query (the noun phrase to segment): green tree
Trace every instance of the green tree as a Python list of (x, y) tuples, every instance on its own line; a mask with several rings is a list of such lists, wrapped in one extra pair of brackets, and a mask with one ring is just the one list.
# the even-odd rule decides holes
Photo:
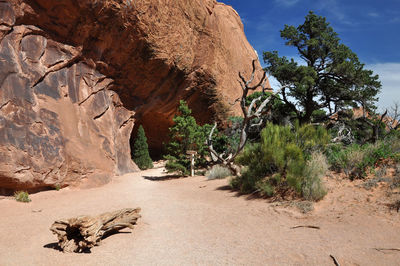
[(150, 157), (148, 150), (147, 138), (146, 138), (144, 129), (143, 129), (142, 125), (140, 125), (135, 142), (134, 141), (133, 152), (133, 160), (138, 166), (141, 170), (150, 169), (148, 168), (153, 168), (153, 163), (151, 158)]
[(211, 128), (211, 126), (207, 124), (201, 126), (197, 124), (195, 118), (191, 116), (192, 112), (187, 105), (185, 101), (181, 100), (178, 109), (178, 115), (173, 118), (174, 125), (169, 128), (170, 134), (170, 141), (166, 146), (167, 155), (164, 158), (168, 160), (166, 164), (166, 168), (168, 172), (177, 172), (183, 175), (188, 175), (190, 170), (190, 160), (187, 156), (187, 150), (193, 150), (197, 152), (195, 163), (198, 166), (204, 166), (206, 163), (205, 157), (208, 153), (208, 148), (206, 145), (206, 137)]
[(277, 51), (263, 53), (264, 62), (267, 63), (266, 71), (276, 78), (281, 86), (280, 92), (283, 101), (288, 108), (295, 113), (295, 117), (302, 123), (311, 122), (314, 112), (324, 108), (329, 111), (327, 116), (347, 107), (360, 105), (367, 110), (374, 109), (374, 103), (381, 86), (377, 75), (373, 75), (372, 71), (364, 69), (364, 64), (360, 63), (357, 55), (346, 46), (340, 43), (338, 35), (329, 24), (324, 17), (319, 16), (310, 11), (305, 18), (305, 22), (297, 27), (286, 25), (281, 32), (281, 37), (286, 41), (286, 45), (295, 47), (300, 57), (306, 65), (300, 65), (292, 59), (288, 60), (285, 56), (280, 57)]

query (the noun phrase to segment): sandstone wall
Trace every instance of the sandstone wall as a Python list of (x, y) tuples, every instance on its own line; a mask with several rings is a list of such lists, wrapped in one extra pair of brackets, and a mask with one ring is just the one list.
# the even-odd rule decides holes
[(12, 31), (6, 32), (1, 40), (0, 51), (0, 187), (3, 193), (16, 189), (39, 190), (51, 187), (71, 185), (79, 181), (91, 186), (105, 184), (114, 174), (123, 174), (137, 169), (130, 159), (129, 139), (133, 124), (133, 112), (123, 108), (117, 94), (109, 88), (113, 81), (87, 65), (82, 59), (80, 50), (71, 46), (64, 45), (47, 38), (44, 32), (33, 26), (14, 26)]
[(107, 182), (112, 175), (123, 173), (137, 169), (130, 159), (129, 139), (132, 127), (144, 126), (152, 151), (160, 151), (180, 99), (186, 99), (200, 123), (221, 120), (239, 109), (231, 109), (229, 104), (241, 94), (237, 81), (238, 71), (249, 74), (251, 62), (257, 55), (247, 41), (238, 14), (230, 7), (212, 0), (59, 0), (0, 0), (0, 188), (36, 188), (74, 183), (82, 179), (97, 183)]

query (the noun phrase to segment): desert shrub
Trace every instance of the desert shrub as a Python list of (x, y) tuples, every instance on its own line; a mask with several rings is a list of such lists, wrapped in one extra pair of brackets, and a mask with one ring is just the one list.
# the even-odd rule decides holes
[[(225, 154), (235, 153), (239, 144), (240, 140), (241, 124), (242, 126), (243, 118), (241, 117), (229, 117), (228, 120), (228, 127), (224, 130), (223, 134), (224, 138), (224, 142), (222, 144), (222, 149), (219, 151), (225, 152)], [(217, 147), (216, 146), (215, 149), (218, 153)]]
[(307, 163), (304, 172), (304, 179), (302, 185), (302, 193), (303, 197), (307, 200), (317, 201), (323, 198), (327, 193), (327, 192), (324, 186), (321, 178), (323, 177), (328, 169), (328, 164), (326, 158), (324, 154), (320, 152), (313, 152), (310, 159)]
[[(338, 117), (336, 118), (340, 121), (345, 124), (347, 129), (350, 130), (355, 142), (358, 144), (372, 143), (378, 140), (378, 139), (382, 139), (385, 135), (385, 124), (380, 121), (380, 117), (371, 110), (366, 111), (368, 114), (365, 118), (364, 116), (358, 117), (354, 116), (354, 112), (350, 109), (351, 110), (342, 110), (337, 113)], [(332, 123), (327, 126), (331, 129), (332, 136), (337, 136), (337, 132), (339, 128), (339, 123)], [(350, 143), (344, 143), (348, 145)]]
[(397, 175), (392, 178), (394, 179), (391, 179), (390, 185), (390, 189), (395, 189), (400, 188), (400, 175)]
[(153, 163), (151, 158), (150, 157), (148, 149), (147, 139), (145, 135), (145, 132), (142, 126), (143, 125), (140, 125), (135, 142), (134, 141), (133, 152), (132, 150), (133, 156), (133, 160), (141, 170), (150, 169), (148, 168), (153, 168)]
[(170, 134), (170, 140), (166, 147), (167, 154), (163, 157), (167, 160), (166, 166), (165, 166), (168, 172), (176, 172), (182, 175), (188, 175), (190, 170), (190, 160), (186, 153), (189, 150), (193, 150), (197, 152), (195, 159), (195, 165), (198, 167), (203, 167), (207, 164), (206, 157), (208, 153), (208, 148), (206, 145), (206, 140), (211, 129), (210, 125), (206, 124), (203, 126), (197, 125), (195, 118), (191, 114), (192, 112), (187, 105), (185, 101), (181, 100), (178, 108), (179, 114), (174, 117), (173, 120), (174, 124), (169, 128)]
[(196, 172), (195, 170), (195, 175), (198, 176), (205, 176), (207, 171), (205, 170), (197, 170)]
[(214, 165), (211, 169), (206, 172), (206, 176), (209, 180), (216, 179), (222, 179), (232, 175), (231, 171), (227, 168), (223, 166), (219, 165)]
[(257, 181), (255, 184), (256, 191), (262, 196), (270, 197), (274, 195), (275, 193), (275, 188), (269, 181), (269, 180), (262, 179), (262, 180)]
[(27, 203), (31, 201), (31, 198), (30, 200), (28, 192), (22, 191), (18, 191), (14, 193), (15, 200), (19, 202), (23, 202)]
[(371, 179), (368, 179), (360, 185), (362, 186), (360, 187), (366, 188), (364, 189), (369, 190), (373, 188), (378, 186), (379, 183), (383, 182), (388, 183), (390, 188), (392, 189), (392, 185), (394, 184), (395, 179), (389, 178), (391, 177), (385, 177), (381, 176), (379, 177), (377, 176)]
[(365, 170), (365, 158), (367, 158), (367, 151), (361, 147), (357, 145), (355, 145), (349, 149), (347, 153), (345, 153), (345, 158), (343, 167), (345, 174), (349, 176), (353, 179), (354, 178), (360, 178), (364, 177), (366, 173)]
[(231, 180), (231, 186), (243, 193), (249, 193), (258, 192), (263, 195), (267, 196), (271, 196), (277, 193), (277, 191), (283, 191), (292, 190), (301, 195), (307, 158), (311, 158), (311, 154), (315, 151), (323, 148), (329, 140), (329, 136), (326, 130), (309, 125), (300, 126), (296, 123), (293, 129), (288, 126), (281, 126), (268, 123), (261, 133), (261, 143), (249, 144), (237, 158), (236, 162), (241, 165), (245, 166), (241, 176), (235, 177)]
[(309, 201), (303, 201), (299, 202), (295, 202), (294, 204), (301, 212), (305, 214), (310, 212), (314, 210), (314, 206), (313, 202)]
[(386, 165), (382, 165), (375, 173), (375, 175), (377, 178), (381, 178), (386, 177), (387, 173), (387, 167)]
[(378, 141), (373, 144), (366, 144), (362, 145), (354, 144), (346, 146), (341, 144), (330, 145), (326, 152), (329, 164), (331, 165), (333, 170), (342, 171), (348, 176), (352, 179), (357, 178), (361, 178), (365, 177), (368, 167), (374, 167), (380, 160), (390, 158), (396, 156), (394, 152), (392, 147), (388, 141)]
[(326, 152), (326, 157), (331, 168), (331, 169), (339, 172), (343, 170), (347, 162), (347, 156), (345, 152), (344, 152), (346, 148), (343, 144), (330, 144), (332, 145), (328, 145), (325, 154)]
[(189, 175), (190, 171), (190, 161), (185, 154), (181, 154), (183, 155), (175, 155), (177, 156), (167, 155), (163, 157), (167, 160), (165, 167), (168, 173), (176, 172), (177, 173), (183, 176), (185, 176)]

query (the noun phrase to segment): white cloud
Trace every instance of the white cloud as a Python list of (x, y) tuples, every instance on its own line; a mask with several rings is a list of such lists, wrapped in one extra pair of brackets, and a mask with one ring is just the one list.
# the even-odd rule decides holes
[(293, 6), (299, 2), (301, 0), (275, 0), (275, 3), (279, 5), (283, 5), (287, 7), (289, 7)]
[(382, 111), (392, 106), (394, 102), (400, 102), (400, 63), (378, 63), (380, 64), (367, 65), (365, 69), (370, 69), (374, 71), (374, 74), (378, 74), (382, 85), (381, 93), (379, 94), (379, 98), (378, 107), (380, 111)]
[[(379, 78), (382, 84), (381, 92), (378, 96), (379, 100), (377, 104), (379, 113), (387, 109), (391, 106), (396, 102), (400, 102), (400, 63), (380, 63), (378, 64), (366, 65), (366, 69), (371, 69), (374, 73), (379, 75)], [(273, 77), (269, 76), (269, 80), (272, 88), (276, 91), (280, 88), (279, 82)], [(298, 57), (294, 57), (295, 61), (300, 64), (304, 65), (304, 61)]]
[(339, 4), (337, 0), (322, 0), (318, 1), (316, 6), (317, 10), (323, 10), (328, 12), (333, 16), (340, 22), (347, 25), (354, 25), (354, 21), (351, 21), (345, 13), (345, 9), (343, 9), (343, 5)]
[(377, 13), (375, 12), (371, 12), (367, 14), (369, 17), (376, 18), (381, 16)]

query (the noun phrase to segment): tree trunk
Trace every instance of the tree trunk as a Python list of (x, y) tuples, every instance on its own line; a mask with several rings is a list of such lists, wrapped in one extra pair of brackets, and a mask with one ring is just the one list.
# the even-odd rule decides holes
[(141, 209), (140, 208), (132, 209), (130, 208), (102, 214), (94, 217), (88, 216), (82, 216), (74, 218), (59, 220), (54, 222), (50, 229), (58, 238), (58, 244), (63, 252), (82, 252), (100, 244), (102, 237), (112, 232), (116, 232), (127, 227), (133, 229), (133, 227), (141, 216), (139, 213)]

